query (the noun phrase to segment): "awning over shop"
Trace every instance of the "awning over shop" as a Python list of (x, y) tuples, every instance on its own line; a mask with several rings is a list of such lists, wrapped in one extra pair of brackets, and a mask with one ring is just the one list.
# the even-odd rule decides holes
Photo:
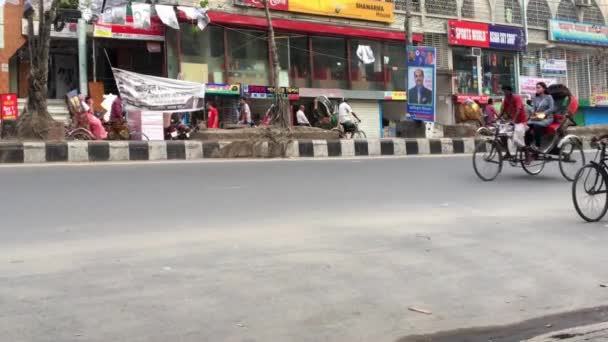
[[(349, 27), (299, 21), (285, 20), (286, 19), (273, 18), (273, 25), (276, 30), (283, 30), (287, 31), (331, 35), (372, 39), (400, 41), (405, 41), (406, 38), (404, 33), (399, 31), (395, 31)], [(267, 20), (263, 17), (241, 15), (214, 11), (209, 11), (207, 14), (211, 23), (267, 30)], [(414, 42), (418, 43), (423, 41), (423, 34), (414, 34)], [(180, 11), (180, 21), (190, 21), (184, 13)]]

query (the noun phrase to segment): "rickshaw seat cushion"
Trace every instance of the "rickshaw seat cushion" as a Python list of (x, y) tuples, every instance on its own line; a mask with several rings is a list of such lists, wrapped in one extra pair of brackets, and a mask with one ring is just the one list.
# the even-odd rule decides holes
[(554, 123), (552, 124), (558, 124), (562, 122), (564, 120), (565, 116), (566, 115), (556, 114), (554, 116), (554, 121), (553, 119)]
[(547, 125), (546, 132), (548, 134), (556, 134), (560, 126), (560, 124), (558, 123), (553, 123), (548, 126)]

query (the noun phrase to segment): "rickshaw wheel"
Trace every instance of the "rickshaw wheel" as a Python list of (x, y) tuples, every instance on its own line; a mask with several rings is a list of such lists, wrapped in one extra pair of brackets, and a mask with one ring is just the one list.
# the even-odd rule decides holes
[(520, 150), (518, 153), (520, 158), (522, 169), (528, 174), (534, 176), (539, 175), (543, 170), (545, 166), (546, 161), (545, 159), (541, 157), (542, 158), (536, 160), (532, 160), (530, 163), (526, 163), (526, 156), (525, 152)]
[(503, 164), (503, 157), (502, 152), (498, 144), (494, 141), (489, 140), (485, 140), (477, 144), (473, 156), (473, 168), (478, 177), (484, 181), (492, 181), (499, 175), (502, 170)]
[(572, 185), (572, 196), (574, 207), (581, 218), (588, 222), (596, 222), (602, 219), (608, 210), (608, 185), (605, 171), (599, 165), (593, 164), (588, 164), (578, 171)]
[(559, 165), (560, 171), (565, 179), (571, 182), (574, 181), (578, 171), (585, 165), (585, 155), (581, 144), (571, 141), (566, 141), (561, 147), (559, 151)]

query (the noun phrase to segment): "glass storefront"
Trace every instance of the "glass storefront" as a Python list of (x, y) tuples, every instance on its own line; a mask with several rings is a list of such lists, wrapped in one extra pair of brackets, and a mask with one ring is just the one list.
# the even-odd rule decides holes
[(362, 40), (350, 40), (351, 72), (352, 90), (384, 90), (384, 81), (383, 62), (382, 58), (383, 54), (383, 48), (382, 43), (378, 41)]
[(515, 65), (515, 61), (516, 53), (512, 52), (484, 50), (482, 54), (482, 68), (483, 82), (482, 91), (483, 95), (502, 95), (501, 85), (511, 85), (515, 89), (517, 89), (515, 79), (516, 74)]
[(200, 31), (195, 25), (187, 24), (180, 24), (181, 48), (181, 71), (186, 80), (194, 81), (204, 83), (225, 83), (224, 73), (225, 69), (224, 46), (224, 31), (222, 27), (209, 26), (204, 31)]
[(346, 40), (342, 38), (324, 37), (312, 37), (313, 64), (314, 70), (312, 80), (312, 84), (313, 88), (335, 89), (346, 89), (348, 85), (347, 72)]
[[(276, 32), (275, 36), (280, 66), (278, 78), (279, 86), (303, 88), (344, 89), (375, 91), (404, 91), (406, 70), (404, 65), (405, 55), (403, 43), (304, 35)], [(179, 62), (180, 72), (186, 80), (204, 83), (269, 85), (271, 74), (267, 32), (228, 28), (211, 25), (202, 33), (194, 24), (181, 24), (181, 34)], [(170, 58), (168, 69), (173, 76), (176, 70), (174, 52), (177, 46), (171, 45), (168, 54)]]
[[(501, 85), (510, 85), (515, 88), (516, 84), (515, 59), (518, 53), (514, 52), (485, 49), (481, 49), (481, 57), (474, 56), (470, 53), (472, 48), (457, 47), (453, 47), (453, 64), (454, 70), (453, 77), (455, 90), (459, 94), (479, 94), (481, 89), (481, 95), (494, 96), (502, 95)], [(478, 66), (481, 65), (481, 83), (478, 79)], [(479, 57), (480, 63), (477, 62)]]
[(477, 57), (470, 55), (471, 48), (453, 47), (453, 64), (454, 72), (453, 76), (454, 82), (454, 87), (459, 94), (478, 94), (479, 88), (477, 65)]
[[(277, 49), (279, 53), (279, 60), (281, 73), (279, 79), (280, 86), (292, 86), (300, 88), (305, 88), (310, 87), (311, 83), (310, 72), (310, 56), (308, 44), (308, 37), (300, 35), (298, 36), (292, 35), (278, 34), (275, 38)], [(285, 82), (285, 80), (288, 74), (289, 82)]]
[(407, 70), (405, 66), (405, 46), (401, 43), (385, 43), (385, 54), (383, 58), (384, 66), (386, 74), (386, 91), (404, 91), (406, 87), (405, 82)]
[(228, 49), (228, 71), (228, 83), (259, 84), (268, 84), (269, 80), (269, 71), (268, 67), (269, 63), (268, 46), (266, 42), (266, 38), (267, 34), (264, 32), (232, 29), (227, 31)]

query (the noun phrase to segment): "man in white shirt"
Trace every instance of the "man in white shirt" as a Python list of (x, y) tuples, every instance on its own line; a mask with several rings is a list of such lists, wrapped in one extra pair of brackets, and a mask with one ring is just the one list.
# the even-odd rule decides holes
[(351, 107), (348, 103), (348, 99), (343, 99), (339, 106), (338, 111), (339, 118), (339, 122), (343, 127), (345, 133), (353, 133), (356, 129), (357, 125), (353, 120), (353, 116), (358, 122), (362, 122), (353, 111)]
[(252, 123), (251, 112), (250, 107), (244, 98), (240, 98), (240, 113), (239, 124), (250, 124)]
[(299, 109), (296, 113), (296, 117), (297, 125), (300, 126), (310, 126), (309, 120), (307, 118), (304, 111), (305, 110), (305, 106), (300, 104)]

